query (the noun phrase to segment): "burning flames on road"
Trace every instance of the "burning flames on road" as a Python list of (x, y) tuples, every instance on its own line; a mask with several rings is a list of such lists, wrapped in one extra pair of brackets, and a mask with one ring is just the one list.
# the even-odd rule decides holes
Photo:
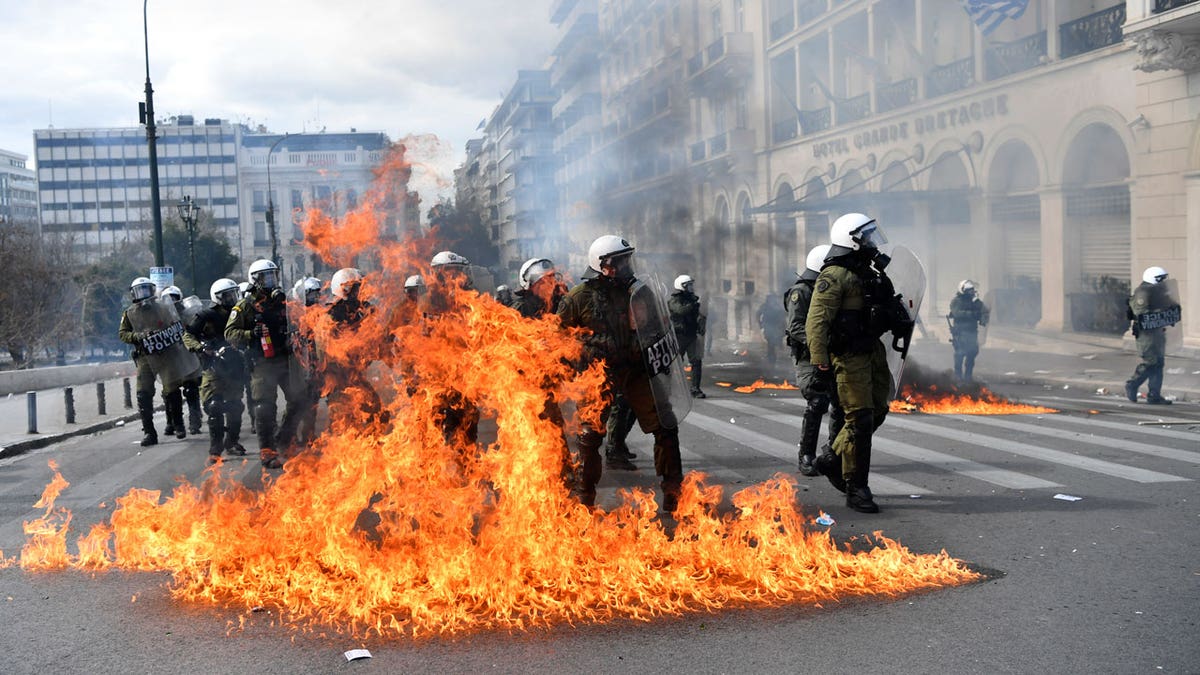
[[(330, 332), (319, 307), (309, 309), (302, 322), (327, 343), (323, 358), (338, 359), (357, 350), (384, 351), (386, 377), (378, 385), (391, 420), (348, 412), (259, 489), (247, 488), (229, 464), (209, 469), (197, 485), (182, 479), (170, 495), (138, 488), (117, 499), (111, 517), (80, 536), (71, 531), (72, 513), (54, 503), (68, 484), (52, 462), (53, 478), (37, 505), (45, 514), (24, 524), (27, 541), (18, 558), (3, 561), (33, 571), (65, 569), (167, 571), (177, 599), (243, 608), (274, 608), (288, 625), (304, 630), (345, 632), (357, 636), (415, 636), (657, 617), (739, 606), (824, 603), (850, 597), (884, 597), (971, 582), (980, 576), (946, 553), (917, 554), (879, 533), (842, 546), (801, 512), (794, 480), (782, 474), (732, 495), (732, 510), (722, 514), (723, 490), (697, 471), (687, 474), (674, 525), (660, 517), (650, 489), (621, 490), (617, 507), (593, 512), (573, 500), (562, 476), (562, 430), (544, 412), (547, 399), (595, 417), (603, 372), (597, 365), (577, 373), (581, 350), (578, 335), (562, 332), (554, 317), (533, 322), (473, 291), (448, 292), (449, 311), (425, 318), (403, 305), (403, 279), (422, 271), (435, 292), (437, 282), (426, 264), (436, 242), (424, 240), (396, 243), (379, 240), (378, 201), (368, 201), (360, 212), (336, 226), (345, 236), (327, 236), (332, 225), (319, 223), (310, 243), (333, 266), (347, 265), (356, 256), (376, 256), (382, 271), (367, 274), (364, 291), (377, 305), (357, 332)], [(477, 405), (492, 442), (478, 445), (441, 427), (448, 399)]]
[(1058, 413), (1056, 409), (1040, 406), (1014, 403), (996, 394), (983, 385), (974, 383), (963, 384), (953, 382), (948, 373), (937, 374), (913, 364), (904, 370), (904, 380), (900, 394), (890, 404), (890, 412), (909, 413), (983, 415), (1036, 414)]
[(733, 391), (740, 393), (751, 393), (755, 391), (763, 389), (776, 390), (797, 390), (798, 388), (785, 381), (778, 383), (767, 382), (760, 378), (751, 384), (734, 388)]

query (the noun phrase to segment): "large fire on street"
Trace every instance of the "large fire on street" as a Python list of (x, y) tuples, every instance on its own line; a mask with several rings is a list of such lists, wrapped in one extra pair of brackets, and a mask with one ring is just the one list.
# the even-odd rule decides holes
[[(380, 195), (336, 225), (317, 212), (307, 215), (308, 242), (334, 268), (373, 255), (381, 270), (367, 274), (363, 291), (377, 306), (355, 332), (334, 332), (320, 306), (309, 308), (302, 320), (325, 346), (321, 358), (334, 361), (369, 352), (386, 364), (378, 386), (391, 416), (386, 422), (351, 406), (262, 489), (249, 489), (235, 478), (233, 465), (216, 465), (196, 485), (182, 478), (171, 494), (136, 488), (117, 498), (110, 518), (82, 534), (71, 531), (72, 513), (54, 502), (69, 484), (52, 463), (53, 478), (37, 505), (45, 515), (25, 523), (26, 543), (19, 556), (2, 561), (30, 572), (68, 569), (166, 571), (174, 598), (249, 611), (257, 606), (277, 610), (284, 623), (298, 630), (342, 632), (361, 637), (408, 637), (663, 617), (735, 607), (820, 604), (855, 597), (887, 598), (976, 581), (981, 576), (945, 552), (919, 555), (879, 532), (842, 545), (800, 509), (795, 481), (783, 474), (733, 494), (722, 513), (723, 492), (699, 472), (688, 472), (674, 518), (661, 517), (651, 489), (622, 490), (615, 507), (593, 511), (576, 502), (562, 476), (563, 431), (544, 411), (548, 396), (566, 410), (597, 416), (603, 373), (599, 363), (580, 371), (580, 335), (561, 330), (555, 317), (533, 322), (474, 290), (448, 293), (451, 311), (425, 318), (403, 305), (403, 279), (417, 271), (436, 284), (426, 261), (439, 246), (431, 239), (391, 241), (379, 237), (383, 199)], [(468, 401), (495, 430), (493, 441), (475, 444), (461, 434), (445, 435), (442, 425), (446, 400)], [(402, 156), (391, 160), (402, 174)], [(567, 436), (579, 429), (569, 421)]]

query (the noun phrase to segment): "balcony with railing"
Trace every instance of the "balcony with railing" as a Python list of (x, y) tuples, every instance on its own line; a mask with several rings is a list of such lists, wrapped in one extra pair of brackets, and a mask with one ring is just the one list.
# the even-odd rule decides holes
[(974, 57), (969, 57), (931, 69), (926, 78), (926, 95), (929, 99), (959, 91), (970, 86), (974, 83)]
[(1061, 24), (1059, 28), (1060, 44), (1060, 58), (1068, 58), (1122, 42), (1122, 29), (1126, 16), (1126, 5), (1122, 3), (1077, 19)]
[(797, 112), (801, 135), (807, 135), (828, 129), (831, 125), (831, 108), (827, 106), (823, 108), (810, 110), (801, 110)]
[(730, 87), (742, 84), (752, 75), (754, 42), (752, 33), (726, 33), (690, 58), (687, 63), (687, 74), (690, 86), (697, 92)]
[(1154, 0), (1152, 11), (1154, 13), (1161, 13), (1173, 10), (1196, 2), (1198, 0)]
[(876, 92), (876, 102), (877, 112), (881, 114), (887, 112), (907, 106), (915, 102), (917, 97), (917, 81), (914, 77), (878, 86)]
[(837, 124), (843, 124), (851, 123), (865, 118), (871, 115), (870, 96), (869, 92), (849, 98), (837, 102), (836, 108), (837, 112)]
[(736, 166), (744, 169), (753, 168), (753, 161), (755, 140), (754, 131), (750, 129), (739, 128), (720, 133), (708, 139), (692, 143), (689, 147), (689, 160), (694, 167), (702, 164), (705, 171), (728, 171)]
[(1045, 62), (1047, 55), (1047, 33), (1042, 31), (1021, 39), (1005, 43), (998, 43), (987, 46), (985, 54), (985, 79), (992, 80), (1029, 70)]
[(772, 130), (772, 143), (782, 143), (798, 137), (798, 120), (794, 113), (789, 113), (784, 118), (773, 121)]

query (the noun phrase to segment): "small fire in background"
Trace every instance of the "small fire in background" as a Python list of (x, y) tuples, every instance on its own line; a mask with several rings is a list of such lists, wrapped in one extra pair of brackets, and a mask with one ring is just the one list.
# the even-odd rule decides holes
[[(431, 276), (427, 261), (437, 242), (380, 238), (383, 220), (368, 199), (363, 208), (338, 222), (310, 213), (305, 241), (333, 267), (367, 254), (379, 261), (362, 286), (377, 308), (353, 331), (332, 331), (320, 307), (309, 308), (299, 320), (325, 342), (327, 360), (374, 353), (387, 344), (379, 384), (391, 419), (358, 417), (362, 395), (351, 388), (345, 414), (259, 489), (248, 488), (235, 470), (215, 464), (196, 485), (182, 479), (170, 494), (135, 488), (116, 500), (110, 518), (81, 533), (73, 529), (71, 512), (54, 501), (69, 486), (52, 463), (53, 478), (36, 506), (45, 513), (23, 524), (27, 540), (18, 558), (0, 558), (0, 567), (18, 565), (28, 571), (165, 571), (171, 575), (170, 592), (177, 599), (234, 608), (243, 627), (263, 607), (288, 627), (372, 637), (406, 637), (661, 617), (738, 607), (826, 603), (854, 597), (889, 597), (978, 581), (983, 577), (945, 552), (917, 554), (879, 532), (840, 542), (800, 509), (796, 479), (783, 473), (727, 496), (700, 471), (687, 473), (673, 521), (660, 515), (653, 490), (621, 489), (610, 509), (591, 511), (573, 498), (563, 476), (563, 438), (580, 430), (574, 423), (562, 430), (544, 411), (548, 400), (575, 407), (597, 424), (603, 377), (602, 363), (576, 373), (583, 335), (562, 330), (554, 315), (534, 322), (474, 291), (449, 291), (447, 313), (432, 315), (404, 310), (402, 281), (415, 270)], [(446, 432), (447, 407), (467, 401), (494, 433), (476, 443), (462, 431)]]
[(1014, 403), (994, 393), (981, 384), (956, 382), (949, 372), (934, 373), (910, 362), (904, 371), (900, 395), (890, 403), (890, 411), (903, 414), (916, 412), (934, 414), (994, 415), (1058, 413), (1056, 409), (1040, 406)]
[(773, 383), (767, 382), (760, 378), (751, 384), (734, 388), (733, 390), (740, 393), (751, 393), (760, 389), (779, 390), (797, 390), (797, 387), (785, 381), (778, 383)]

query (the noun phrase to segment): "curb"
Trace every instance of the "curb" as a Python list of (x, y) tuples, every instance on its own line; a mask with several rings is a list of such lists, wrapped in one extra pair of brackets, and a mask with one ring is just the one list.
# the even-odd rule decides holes
[(0, 447), (0, 459), (17, 456), (73, 437), (87, 435), (119, 427), (118, 422), (128, 423), (139, 419), (139, 415), (137, 412), (96, 423), (61, 433), (42, 435), (23, 441)]

